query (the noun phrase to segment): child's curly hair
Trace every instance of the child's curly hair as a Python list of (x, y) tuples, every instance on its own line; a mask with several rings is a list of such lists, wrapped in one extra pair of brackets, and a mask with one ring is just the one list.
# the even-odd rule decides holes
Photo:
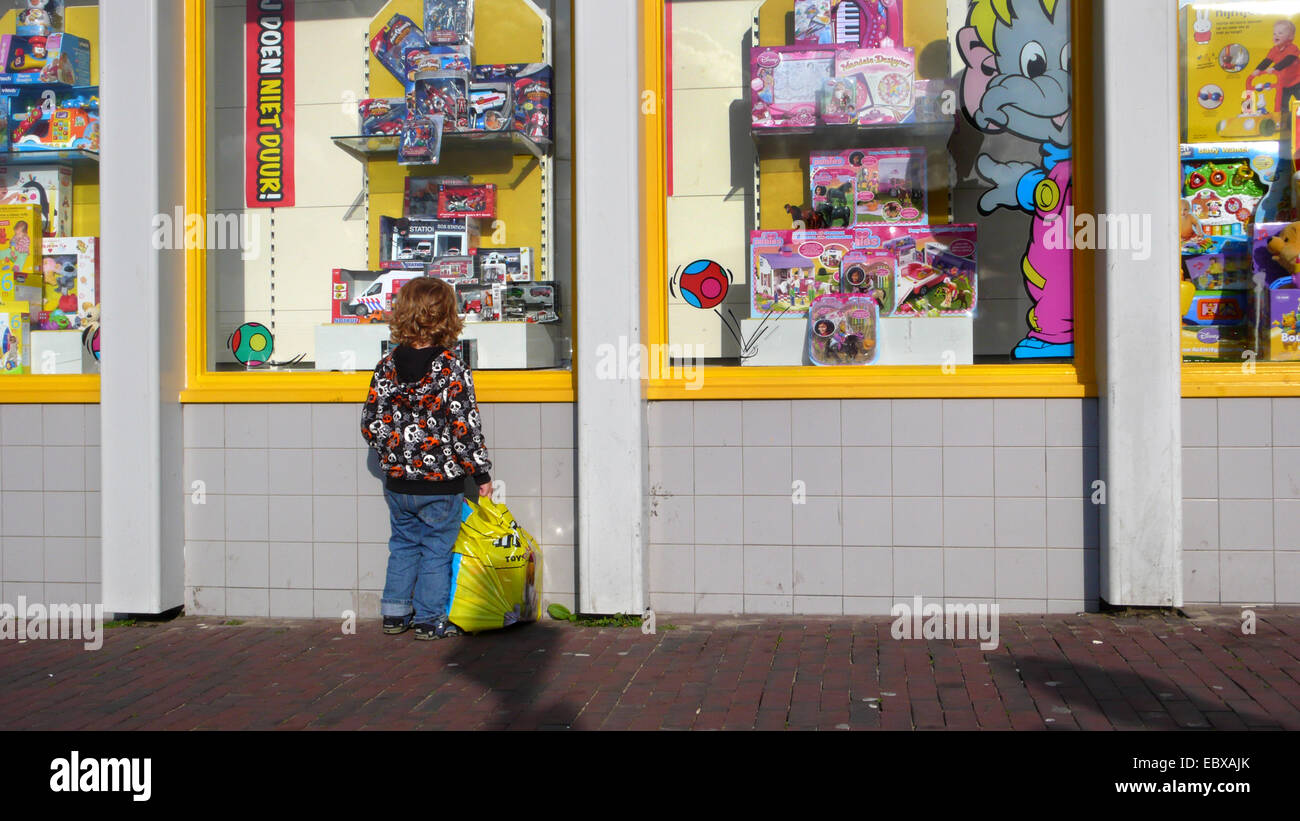
[(405, 284), (396, 295), (394, 302), (394, 315), (391, 325), (391, 338), (394, 343), (413, 346), (432, 343), (448, 349), (455, 345), (463, 329), (463, 323), (458, 315), (457, 299), (453, 286), (435, 277), (418, 276)]

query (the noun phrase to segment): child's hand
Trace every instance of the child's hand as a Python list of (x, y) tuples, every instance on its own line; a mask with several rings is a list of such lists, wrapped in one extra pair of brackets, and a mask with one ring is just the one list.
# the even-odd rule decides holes
[(487, 482), (479, 485), (478, 487), (480, 499), (486, 499), (490, 500), (492, 497), (492, 482)]

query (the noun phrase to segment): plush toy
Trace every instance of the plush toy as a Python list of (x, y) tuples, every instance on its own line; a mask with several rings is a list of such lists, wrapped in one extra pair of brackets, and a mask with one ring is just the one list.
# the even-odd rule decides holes
[(1267, 247), (1274, 260), (1286, 270), (1291, 275), (1300, 275), (1300, 222), (1293, 222), (1284, 227), (1282, 231), (1268, 241)]

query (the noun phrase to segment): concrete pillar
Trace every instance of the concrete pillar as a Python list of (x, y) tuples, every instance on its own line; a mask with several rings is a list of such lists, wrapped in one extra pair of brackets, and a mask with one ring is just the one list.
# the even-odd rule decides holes
[(625, 352), (641, 341), (639, 254), (640, 208), (637, 154), (639, 121), (638, 6), (636, 0), (574, 0), (575, 100), (590, 103), (577, 105), (574, 140), (576, 165), (577, 277), (575, 364), (578, 374), (578, 503), (577, 518), (578, 609), (588, 613), (641, 613), (647, 604), (646, 459), (645, 415), (640, 374), (623, 367), (610, 379), (611, 352)]
[(184, 4), (173, 0), (116, 0), (99, 6), (102, 113), (100, 171), (103, 295), (101, 419), (102, 423), (102, 525), (103, 599), (106, 612), (156, 614), (183, 604), (184, 540), (181, 489), (182, 443), (181, 410), (178, 400), (184, 377), (184, 250), (156, 250), (152, 243), (154, 215), (172, 213), (184, 200)]
[(1106, 488), (1101, 514), (1101, 597), (1110, 604), (1136, 606), (1182, 606), (1181, 381), (1178, 323), (1178, 216), (1176, 192), (1180, 181), (1178, 153), (1179, 105), (1177, 4), (1104, 0), (1091, 8), (1100, 54), (1095, 82), (1096, 110), (1094, 141), (1098, 155), (1098, 208), (1103, 214), (1150, 215), (1149, 258), (1127, 247), (1096, 252), (1098, 377), (1101, 394), (1101, 466)]

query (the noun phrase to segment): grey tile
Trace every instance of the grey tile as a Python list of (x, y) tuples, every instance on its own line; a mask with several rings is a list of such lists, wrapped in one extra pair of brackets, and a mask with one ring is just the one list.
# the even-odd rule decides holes
[(943, 492), (943, 449), (938, 447), (907, 447), (895, 446), (892, 450), (892, 483), (893, 493), (902, 496), (940, 496)]
[(7, 491), (1, 496), (3, 509), (0, 513), (0, 531), (5, 537), (18, 536), (38, 537), (45, 535), (45, 522), (44, 507), (46, 500), (46, 494), (39, 492), (16, 491), (12, 492)]
[[(837, 546), (811, 546), (795, 545), (793, 552), (793, 591), (797, 597), (839, 597), (843, 591), (843, 549)], [(806, 602), (805, 607), (811, 606)]]
[(854, 496), (889, 496), (893, 494), (892, 473), (892, 447), (846, 447), (841, 449), (841, 482), (843, 494)]
[(0, 568), (6, 581), (41, 582), (45, 581), (45, 550), (44, 541), (40, 536), (20, 537), (8, 536), (3, 539), (3, 561)]
[(196, 586), (185, 588), (185, 611), (187, 615), (204, 616), (224, 616), (226, 612), (226, 589), (222, 587), (201, 587)]
[(893, 596), (893, 547), (845, 547), (844, 552), (844, 596)]
[(85, 421), (86, 445), (96, 447), (101, 446), (102, 439), (101, 432), (101, 413), (99, 404), (85, 405)]
[(84, 446), (86, 440), (85, 425), (85, 406), (78, 404), (53, 404), (43, 406), (43, 444), (47, 446)]
[(651, 544), (649, 551), (649, 590), (659, 592), (694, 593), (694, 553), (695, 549), (693, 545), (671, 545)]
[[(45, 538), (44, 543), (44, 581), (49, 582), (82, 583), (86, 582), (86, 540), (82, 538)], [(5, 544), (6, 553), (11, 547)]]
[(541, 451), (537, 449), (498, 449), (492, 453), (493, 464), (492, 479), (504, 482), (506, 497), (538, 497), (542, 496), (541, 471)]
[(85, 489), (89, 491), (100, 492), (102, 482), (102, 453), (100, 445), (84, 447), (85, 481)]
[[(538, 498), (522, 497), (509, 500), (508, 505), (518, 522), (543, 545), (553, 541), (543, 530), (543, 524), (542, 499)], [(570, 530), (566, 532), (571, 543), (575, 530)]]
[(229, 404), (224, 406), (225, 446), (232, 448), (268, 448), (268, 429), (269, 415), (268, 406), (264, 404)]
[(269, 488), (269, 476), (268, 453), (265, 449), (230, 449), (225, 452), (225, 465), (226, 475), (224, 492), (233, 495), (267, 495)]
[(1097, 548), (1098, 509), (1088, 499), (1066, 499), (1048, 498), (1046, 510), (1047, 548), (1071, 548), (1082, 549), (1086, 547)]
[[(1254, 499), (1269, 498), (1274, 495), (1275, 472), (1274, 467), (1274, 450), (1269, 448), (1219, 448), (1219, 496), (1225, 499)], [(1279, 481), (1277, 490), (1280, 496), (1286, 492), (1286, 481)], [(1286, 474), (1276, 474), (1278, 480)]]
[(792, 453), (793, 468), (792, 477), (795, 482), (803, 482), (803, 489), (808, 496), (838, 496), (842, 493), (841, 475), (841, 462), (842, 450), (838, 447), (808, 446), (795, 446)]
[(371, 493), (382, 494), (384, 485), (386, 479), (376, 451), (368, 447), (356, 450), (357, 464), (358, 492), (362, 494)]
[(549, 545), (544, 550), (544, 570), (543, 589), (544, 595), (554, 594), (572, 596), (576, 588), (575, 549), (568, 545)]
[(313, 453), (310, 449), (272, 449), (266, 452), (268, 463), (268, 492), (274, 495), (308, 495), (312, 493), (314, 484)]
[(1272, 551), (1233, 551), (1220, 553), (1220, 593), (1222, 604), (1272, 604), (1275, 595), (1274, 576), (1274, 556)]
[(264, 588), (268, 586), (269, 572), (269, 545), (265, 542), (228, 542), (226, 546), (226, 584), (230, 587), (253, 587)]
[(270, 589), (269, 594), (269, 617), (276, 619), (308, 619), (313, 617), (313, 592), (308, 589)]
[(943, 552), (944, 565), (943, 569), (944, 583), (943, 596), (948, 597), (972, 597), (991, 598), (996, 595), (995, 580), (995, 550), (987, 548), (958, 547), (960, 548), (946, 548)]
[(743, 492), (747, 495), (785, 496), (788, 501), (792, 493), (792, 449), (788, 447), (753, 447), (747, 446), (742, 449)]
[(1217, 447), (1219, 443), (1218, 434), (1218, 422), (1217, 399), (1183, 398), (1181, 412), (1183, 447)]
[(1266, 447), (1271, 445), (1272, 419), (1272, 401), (1267, 398), (1222, 398), (1217, 401), (1219, 447)]
[(45, 582), (45, 602), (57, 604), (81, 604), (90, 602), (86, 595), (87, 585), (83, 583), (51, 582)]
[(45, 584), (41, 581), (17, 581), (15, 582), (4, 582), (0, 587), (0, 601), (16, 606), (19, 596), (24, 596), (28, 602), (46, 601)]
[[(541, 500), (541, 517), (543, 537), (538, 539), (547, 545), (573, 545), (576, 541), (576, 507), (574, 498), (546, 497)], [(687, 516), (692, 515), (690, 508), (682, 508), (682, 515)]]
[(1045, 446), (1046, 440), (1045, 399), (996, 399), (994, 403), (994, 444), (1000, 446)]
[[(695, 604), (696, 596), (692, 593), (666, 593), (650, 592), (649, 596), (651, 608), (658, 614), (670, 613), (675, 614), (695, 614)], [(544, 589), (544, 601), (549, 605), (550, 593)]]
[(944, 411), (943, 400), (933, 399), (899, 399), (893, 401), (892, 415), (893, 421), (893, 445), (909, 447), (939, 447), (943, 445)]
[(315, 404), (312, 408), (311, 421), (312, 447), (318, 449), (352, 449), (364, 442), (360, 430), (360, 406), (351, 404)]
[(649, 522), (649, 533), (651, 542), (658, 544), (694, 544), (694, 498), (687, 496), (658, 496), (651, 499)]
[[(222, 448), (205, 449), (187, 449), (184, 453), (184, 489), (188, 494), (200, 489), (206, 494), (221, 494), (225, 492), (225, 469), (226, 450)], [(195, 482), (202, 482), (201, 488), (196, 488)]]
[(744, 549), (744, 592), (748, 595), (770, 595), (789, 596), (793, 588), (793, 548), (789, 546), (756, 546), (746, 545)]
[(799, 615), (824, 616), (838, 616), (843, 615), (843, 598), (837, 595), (821, 596), (810, 596), (794, 595), (793, 600), (793, 613)]
[(742, 444), (748, 447), (776, 447), (789, 446), (791, 442), (791, 403), (787, 400), (747, 400), (742, 403)]
[(741, 401), (703, 401), (693, 403), (693, 438), (695, 446), (740, 446), (742, 442), (742, 418)]
[(888, 497), (844, 497), (841, 501), (841, 515), (843, 519), (843, 527), (841, 541), (842, 545), (877, 546), (887, 546), (893, 544), (892, 517), (892, 499)]
[(994, 442), (993, 429), (993, 399), (944, 399), (942, 403), (942, 417), (943, 445), (948, 446), (992, 446)]
[(770, 595), (752, 595), (746, 594), (744, 598), (744, 613), (749, 614), (780, 615), (791, 614), (793, 610), (793, 600), (792, 596)]
[(43, 445), (42, 426), (42, 405), (29, 405), (9, 404), (0, 407), (0, 443), (5, 446), (20, 445)]
[(363, 542), (387, 542), (391, 534), (390, 512), (386, 500), (383, 496), (375, 495), (357, 497), (358, 521), (358, 539)]
[(314, 542), (356, 542), (358, 534), (357, 519), (357, 508), (354, 497), (313, 497), (313, 511), (312, 522)]
[(1273, 494), (1275, 498), (1300, 498), (1300, 448), (1271, 448), (1273, 477)]
[[(269, 537), (269, 512), (267, 496), (225, 496), (226, 516), (226, 539), (230, 541), (266, 541)], [(338, 500), (328, 500), (336, 504)]]
[(313, 591), (313, 617), (319, 619), (341, 620), (342, 614), (346, 611), (356, 612), (358, 608), (358, 597), (355, 590), (326, 590), (318, 589)]
[(225, 406), (217, 404), (188, 404), (183, 407), (184, 448), (221, 448), (225, 446), (225, 425), (224, 416)]
[(102, 497), (99, 492), (84, 494), (85, 502), (86, 534), (88, 538), (100, 539), (102, 532), (101, 522), (102, 518)]
[(942, 498), (920, 498), (894, 497), (892, 516), (894, 544), (898, 546), (920, 546), (931, 547), (943, 545)]
[(742, 449), (738, 447), (722, 447), (698, 446), (693, 449), (694, 469), (693, 491), (698, 495), (716, 495), (737, 494), (743, 492)]
[(309, 540), (311, 533), (311, 519), (313, 511), (312, 497), (305, 495), (300, 496), (273, 496), (268, 498), (268, 538), (273, 542), (296, 542)]
[[(542, 496), (571, 497), (576, 496), (575, 463), (576, 452), (571, 448), (547, 449), (541, 450)], [(684, 477), (693, 483), (693, 468), (689, 459), (685, 465)]]
[(225, 592), (226, 606), (225, 616), (264, 618), (269, 617), (269, 597), (267, 589), (257, 589), (228, 587)]
[[(0, 489), (6, 492), (15, 491), (41, 491), (44, 487), (44, 449), (36, 444), (31, 446), (4, 446), (0, 452), (3, 462), (0, 466)], [(52, 470), (57, 468), (52, 465)]]
[(494, 410), (495, 448), (515, 449), (538, 448), (541, 438), (541, 418), (540, 405), (533, 403), (501, 403), (496, 405)]
[(649, 447), (648, 454), (649, 492), (653, 495), (689, 495), (694, 493), (694, 449), (690, 447)]
[(792, 444), (796, 446), (828, 446), (839, 447), (841, 443), (841, 408), (839, 400), (795, 400), (791, 408)]
[(269, 586), (273, 588), (302, 589), (311, 589), (314, 585), (313, 579), (314, 565), (313, 545), (309, 542), (277, 542), (269, 545)]
[(841, 400), (841, 440), (844, 447), (871, 446), (888, 446), (893, 444), (892, 428), (893, 424), (892, 405), (890, 400), (866, 399), (862, 400)]
[(995, 542), (994, 500), (990, 498), (968, 497), (970, 498), (944, 498), (943, 503), (944, 546), (969, 548), (992, 547)]
[(1084, 443), (1084, 404), (1086, 400), (1067, 399), (1045, 400), (1046, 426), (1046, 446), (1051, 447), (1082, 447)]
[(744, 583), (744, 548), (740, 546), (715, 546), (697, 545), (694, 552), (694, 584), (696, 594), (724, 594), (737, 595), (743, 593)]
[(188, 541), (185, 546), (185, 582), (188, 587), (226, 587), (226, 547), (224, 542), (216, 541)]
[(793, 505), (793, 539), (795, 544), (814, 546), (840, 546), (842, 537), (842, 526), (841, 503), (840, 499), (816, 498), (809, 498), (805, 503)]
[(387, 566), (389, 551), (387, 543), (373, 543), (363, 542), (358, 544), (358, 587), (362, 590), (373, 590), (382, 592), (386, 584)]
[(220, 495), (207, 495), (201, 504), (195, 503), (193, 496), (186, 504), (186, 538), (190, 540), (213, 541), (225, 541), (225, 497)]
[(895, 547), (893, 558), (893, 588), (895, 597), (905, 597), (920, 596), (928, 598), (941, 598), (944, 594), (944, 549), (935, 547)]
[(1219, 517), (1220, 521), (1219, 544), (1223, 550), (1254, 549), (1272, 549), (1274, 545), (1273, 522), (1273, 504), (1271, 500), (1236, 500), (1224, 499), (1219, 502)]
[(1013, 547), (1040, 548), (1046, 545), (1046, 499), (1008, 499), (998, 498), (995, 503), (995, 515), (996, 519), (995, 538), (997, 547)]
[(695, 544), (721, 544), (736, 545), (743, 544), (743, 496), (698, 496), (694, 498)]
[[(273, 404), (268, 407), (268, 446), (274, 449), (308, 449), (312, 447), (313, 425), (313, 405), (306, 403), (295, 403), (291, 404)], [(354, 435), (360, 438), (360, 423), (358, 414), (358, 425)]]
[(1279, 552), (1274, 555), (1275, 565), (1275, 599), (1278, 604), (1300, 604), (1300, 552)]
[(846, 596), (843, 600), (844, 616), (884, 616), (890, 614), (893, 603), (893, 596), (879, 597)]
[(1033, 497), (1046, 495), (1046, 449), (1038, 447), (998, 447), (994, 449), (995, 491), (994, 495), (1001, 497)]
[(996, 552), (996, 586), (998, 598), (1023, 599), (1047, 599), (1047, 549), (1003, 549)]
[(1274, 508), (1274, 547), (1279, 550), (1300, 550), (1300, 500), (1275, 500), (1273, 504)]
[(44, 535), (48, 537), (75, 537), (84, 538), (86, 534), (85, 494), (77, 492), (45, 492), (44, 497)]
[(314, 546), (314, 558), (313, 583), (315, 588), (322, 589), (348, 590), (356, 588), (358, 579), (358, 551), (356, 543), (329, 543), (317, 542)]
[(745, 544), (763, 544), (792, 545), (792, 506), (787, 498), (783, 500), (763, 497), (747, 496), (744, 500), (744, 524), (743, 531)]
[(1093, 484), (1099, 477), (1098, 454), (1097, 448), (1060, 448), (1048, 447), (1045, 454), (1047, 467), (1046, 480), (1046, 493), (1047, 497), (1076, 499), (1091, 497)]
[(1184, 498), (1218, 499), (1218, 448), (1182, 448), (1182, 494)]
[[(85, 543), (86, 549), (84, 576), (87, 582), (98, 585), (102, 579), (102, 541), (98, 538), (88, 538)], [(101, 600), (91, 599), (93, 603)]]
[(1183, 500), (1183, 550), (1217, 550), (1219, 546), (1219, 500)]
[(970, 496), (986, 497), (994, 495), (994, 448), (986, 447), (953, 447), (944, 449), (943, 458), (943, 496)]
[[(555, 448), (570, 449), (574, 448), (575, 418), (575, 406), (571, 403), (546, 403), (539, 406), (541, 434), (540, 445), (544, 448)], [(685, 435), (688, 441), (682, 444), (690, 444), (690, 427), (688, 419)], [(691, 403), (678, 403), (687, 407), (688, 412)]]
[(1183, 601), (1188, 604), (1218, 604), (1220, 600), (1219, 589), (1219, 553), (1215, 551), (1188, 551), (1182, 557), (1183, 573)]
[(1272, 422), (1272, 445), (1282, 447), (1293, 447), (1300, 446), (1300, 425), (1295, 422), (1300, 419), (1300, 398), (1280, 398), (1272, 398), (1271, 418)]
[(85, 462), (85, 447), (71, 447), (51, 446), (43, 449), (45, 459), (50, 468), (44, 471), (45, 491), (86, 491)]
[(1047, 592), (1049, 598), (1063, 600), (1093, 600), (1099, 595), (1099, 552), (1095, 550), (1052, 549), (1047, 551)]

